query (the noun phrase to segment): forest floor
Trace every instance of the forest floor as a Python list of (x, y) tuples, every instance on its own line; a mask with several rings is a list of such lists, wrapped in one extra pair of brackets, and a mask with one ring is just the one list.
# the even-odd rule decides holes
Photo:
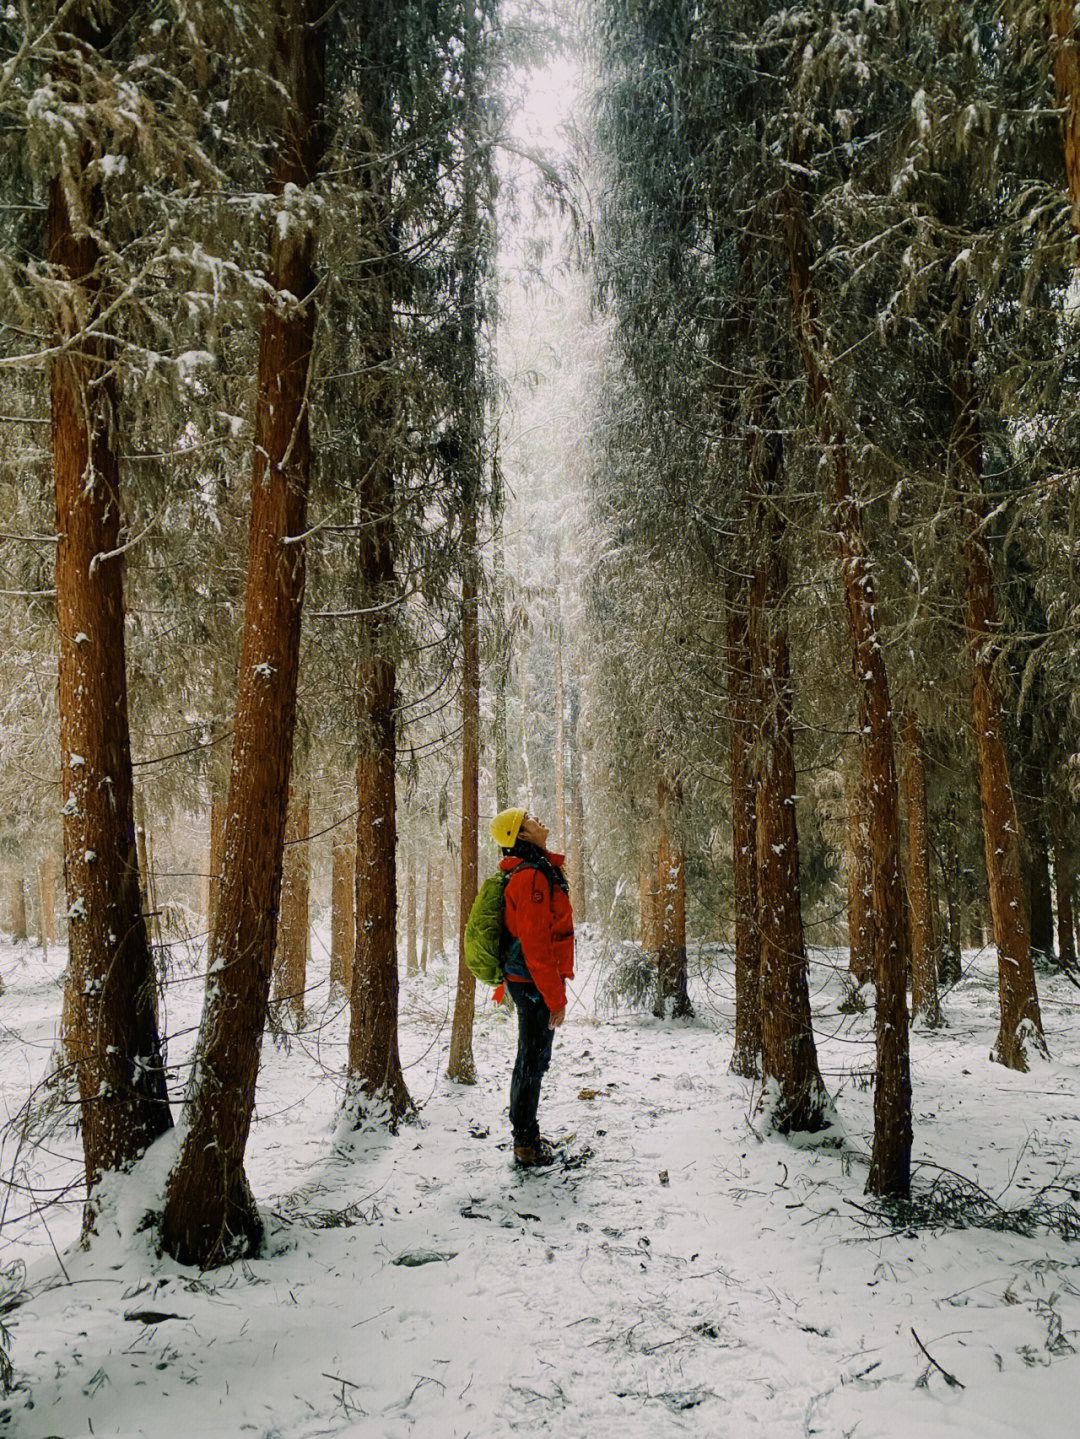
[[(46, 1073), (60, 1008), (62, 953), (0, 944), (0, 1095), (6, 1108), (0, 1264), (26, 1263), (23, 1299), (7, 1316), (17, 1388), (0, 1403), (0, 1432), (28, 1439), (87, 1436), (428, 1439), (551, 1434), (583, 1439), (819, 1435), (1073, 1439), (1080, 1363), (1080, 1064), (1077, 990), (1048, 976), (1040, 983), (1052, 1061), (1023, 1076), (987, 1062), (996, 1026), (996, 983), (989, 954), (965, 954), (965, 978), (946, 998), (947, 1030), (912, 1035), (918, 1221), (879, 1213), (863, 1196), (871, 1125), (872, 1016), (840, 1014), (840, 954), (817, 952), (811, 975), (820, 1061), (847, 1134), (842, 1148), (802, 1147), (754, 1133), (755, 1085), (728, 1074), (733, 1014), (731, 956), (710, 950), (695, 963), (693, 1021), (663, 1022), (600, 1002), (615, 952), (594, 935), (582, 943), (568, 1024), (557, 1035), (540, 1118), (584, 1163), (537, 1173), (513, 1170), (505, 1114), (513, 1025), (478, 995), (475, 1088), (445, 1080), (453, 976), (444, 965), (402, 984), (401, 1044), (419, 1122), (335, 1140), (347, 1017), (327, 1000), (325, 932), (316, 931), (307, 1024), (285, 1042), (266, 1041), (248, 1168), (270, 1235), (265, 1257), (203, 1275), (156, 1258), (132, 1222), (149, 1180), (129, 1179), (110, 1224), (88, 1252), (77, 1247), (80, 1165), (70, 1109), (34, 1113), (35, 1137), (24, 1134), (26, 1096)], [(197, 948), (175, 957), (167, 999), (171, 1063), (181, 1075), (202, 1000)]]

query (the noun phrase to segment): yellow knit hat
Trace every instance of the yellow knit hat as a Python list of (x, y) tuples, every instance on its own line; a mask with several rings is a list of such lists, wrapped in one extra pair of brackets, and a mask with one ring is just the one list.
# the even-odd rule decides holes
[(495, 841), (500, 848), (508, 849), (513, 847), (526, 814), (525, 809), (514, 808), (501, 811), (493, 820), (490, 825), (490, 832)]

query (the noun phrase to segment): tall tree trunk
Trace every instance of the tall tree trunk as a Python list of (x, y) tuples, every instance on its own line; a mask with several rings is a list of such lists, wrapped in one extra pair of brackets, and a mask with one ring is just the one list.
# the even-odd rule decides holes
[(1054, 955), (1054, 928), (1053, 895), (1050, 870), (1050, 854), (1048, 842), (1036, 820), (1026, 826), (1026, 846), (1028, 853), (1026, 893), (1028, 900), (1033, 957), (1040, 954), (1044, 960), (1052, 959)]
[(56, 863), (54, 855), (49, 851), (40, 861), (38, 874), (39, 883), (42, 945), (47, 957), (49, 945), (56, 945), (55, 898), (56, 874)]
[(862, 769), (862, 758), (860, 753), (848, 778), (848, 912), (849, 970), (860, 987), (874, 978), (875, 921), (872, 909), (872, 871)]
[[(96, 1192), (104, 1173), (125, 1168), (171, 1125), (160, 1041), (154, 1018), (154, 973), (140, 900), (135, 841), (125, 648), (116, 348), (98, 323), (108, 303), (96, 272), (100, 256), (94, 233), (72, 222), (65, 184), (58, 178), (50, 186), (48, 209), (48, 260), (65, 282), (54, 318), (58, 351), (50, 366), (52, 440), (55, 484), (57, 626), (60, 644), (58, 693), (65, 881), (68, 897), (70, 1056), (77, 1069), (88, 1198), (84, 1232), (94, 1230)], [(81, 50), (107, 44), (111, 37), (88, 12), (68, 15), (67, 33), (57, 41)], [(82, 202), (92, 225), (104, 213), (100, 189), (89, 181)], [(79, 80), (62, 70), (53, 80), (73, 100)]]
[(661, 778), (658, 783), (658, 811), (660, 823), (658, 854), (658, 884), (660, 917), (656, 1017), (686, 1017), (694, 1014), (688, 993), (686, 933), (685, 867), (682, 840), (678, 830), (682, 796), (680, 782), (676, 777), (669, 781)]
[(310, 806), (307, 788), (290, 787), (284, 841), (280, 910), (274, 966), (274, 1000), (290, 1010), (297, 1028), (303, 1023), (309, 944), (309, 856)]
[(311, 464), (308, 398), (315, 319), (315, 227), (297, 217), (295, 191), (310, 186), (321, 163), (323, 141), (324, 41), (320, 12), (301, 0), (281, 9), (276, 37), (285, 111), (272, 162), (271, 187), (290, 223), (270, 218), (267, 281), (274, 298), (267, 303), (260, 336), (253, 452), (249, 565), (220, 886), (210, 941), (206, 992), (181, 1148), (168, 1182), (161, 1232), (164, 1247), (177, 1261), (209, 1267), (255, 1251), (263, 1231), (243, 1166), (269, 996), (280, 893), (289, 778), (292, 756), (305, 565), (304, 535)]
[(1067, 186), (1072, 205), (1072, 223), (1074, 230), (1080, 233), (1080, 51), (1075, 30), (1075, 0), (1050, 0), (1050, 30), (1053, 49), (1053, 67), (1058, 104), (1065, 112), (1063, 119), (1063, 145)]
[(941, 1018), (937, 987), (938, 953), (934, 932), (930, 866), (930, 855), (925, 768), (922, 734), (914, 713), (909, 709), (904, 715), (903, 730), (907, 808), (908, 864), (908, 897), (911, 935), (912, 1019), (920, 1018), (930, 1027), (940, 1026)]
[(639, 927), (641, 948), (648, 954), (655, 957), (658, 953), (661, 939), (660, 929), (659, 860), (657, 849), (652, 848), (642, 860), (639, 887)]
[(456, 403), (460, 437), (459, 456), (462, 514), (461, 558), (462, 568), (462, 793), (459, 906), (458, 911), (458, 977), (450, 1040), (448, 1075), (454, 1082), (470, 1084), (477, 1080), (472, 1048), (475, 1001), (475, 980), (464, 960), (464, 929), (477, 892), (479, 820), (479, 701), (480, 697), (478, 520), (483, 471), (483, 421), (479, 343), (480, 255), (479, 193), (480, 173), (480, 106), (477, 82), (479, 36), (476, 13), (466, 20), (461, 214), (458, 249), (461, 371)]
[(1026, 1072), (1029, 1051), (1047, 1054), (1031, 954), (1029, 922), (1022, 880), (1018, 822), (1004, 742), (1002, 704), (993, 670), (998, 628), (992, 570), (983, 529), (985, 505), (982, 496), (982, 441), (975, 394), (971, 384), (967, 351), (961, 343), (958, 348), (952, 386), (956, 408), (955, 451), (960, 512), (964, 528), (963, 557), (966, 592), (966, 624), (971, 660), (971, 701), (983, 827), (985, 855), (998, 960), (1000, 1028), (991, 1056), (1005, 1066)]
[(1077, 955), (1075, 941), (1073, 901), (1072, 897), (1075, 886), (1075, 873), (1072, 865), (1069, 845), (1065, 839), (1057, 838), (1054, 848), (1054, 873), (1056, 897), (1058, 944), (1058, 965), (1063, 968), (1075, 968)]
[(359, 178), (368, 213), (365, 333), (359, 337), (355, 367), (365, 378), (357, 447), (360, 494), (358, 565), (361, 577), (359, 643), (355, 945), (351, 997), (348, 1077), (345, 1107), (356, 1126), (372, 1120), (393, 1127), (413, 1109), (401, 1066), (398, 1033), (399, 985), (397, 941), (396, 664), (391, 652), (395, 606), (400, 597), (396, 575), (395, 466), (396, 435), (402, 420), (400, 391), (395, 368), (394, 269), (397, 246), (393, 218), (392, 108), (385, 77), (386, 10), (374, 0), (363, 0), (355, 17), (367, 77), (360, 101), (372, 140), (371, 160)]
[[(413, 1108), (401, 1066), (398, 1036), (399, 987), (397, 945), (396, 804), (396, 671), (391, 659), (373, 657), (362, 661), (360, 750), (357, 765), (357, 817), (355, 897), (356, 936), (352, 977), (347, 1105), (358, 1125), (372, 1117), (393, 1126)], [(368, 510), (363, 526), (371, 540), (393, 522), (387, 508), (376, 521)], [(368, 652), (381, 641), (382, 619), (377, 613), (366, 618)], [(392, 583), (392, 566), (388, 563), (384, 585), (372, 585), (367, 593), (377, 595)], [(372, 555), (366, 569), (370, 578), (380, 569)]]
[(782, 551), (783, 520), (774, 506), (782, 461), (778, 442), (758, 435), (752, 462), (753, 519), (755, 563), (751, 585), (751, 649), (753, 673), (762, 676), (760, 719), (755, 759), (757, 896), (761, 946), (762, 1061), (763, 1087), (758, 1112), (763, 1122), (776, 1132), (817, 1131), (835, 1121), (835, 1112), (820, 1076), (812, 1027), (800, 893), (791, 682), (786, 613), (787, 573)]
[(207, 906), (206, 910), (208, 929), (212, 930), (220, 891), (224, 858), (224, 842), (226, 807), (225, 802), (216, 796), (211, 800), (209, 844), (209, 873), (207, 885)]
[(730, 724), (730, 759), (732, 826), (732, 854), (735, 924), (735, 1044), (730, 1066), (733, 1073), (752, 1079), (761, 1073), (761, 961), (756, 862), (756, 805), (752, 758), (753, 734), (756, 727), (760, 684), (755, 685), (750, 649), (749, 583), (732, 577), (728, 582), (726, 636)]
[(448, 1075), (455, 1082), (470, 1084), (477, 1080), (472, 1050), (475, 1000), (475, 979), (464, 960), (464, 935), (466, 923), (477, 893), (479, 816), (479, 642), (475, 499), (467, 500), (462, 542), (465, 568), (462, 590), (463, 620), (463, 667), (461, 697), (463, 718), (462, 745), (462, 796), (460, 886), (458, 917), (458, 979), (451, 1033)]
[(331, 940), (330, 983), (332, 990), (348, 993), (351, 986), (353, 955), (356, 937), (354, 904), (355, 898), (355, 849), (349, 842), (339, 839), (334, 842), (332, 853), (331, 906)]
[(901, 891), (899, 806), (888, 680), (877, 620), (875, 569), (863, 538), (858, 501), (853, 489), (847, 440), (836, 413), (836, 397), (823, 359), (824, 341), (811, 281), (812, 251), (806, 215), (797, 182), (791, 182), (784, 191), (796, 336), (806, 369), (811, 406), (819, 417), (822, 447), (832, 458), (831, 508), (846, 599), (852, 670), (857, 690), (859, 730), (862, 737), (861, 773), (869, 839), (874, 951), (877, 1077), (874, 1092), (874, 1140), (867, 1191), (879, 1195), (905, 1195), (909, 1192), (912, 1133), (904, 927), (905, 920)]

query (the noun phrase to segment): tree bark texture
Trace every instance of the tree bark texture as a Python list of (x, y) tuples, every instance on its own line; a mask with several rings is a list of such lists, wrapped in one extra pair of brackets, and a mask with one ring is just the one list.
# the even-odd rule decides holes
[(811, 407), (819, 416), (822, 449), (832, 460), (831, 508), (844, 587), (861, 741), (861, 780), (869, 842), (877, 1071), (874, 1095), (874, 1140), (867, 1191), (879, 1195), (905, 1195), (909, 1192), (912, 1133), (905, 956), (905, 919), (901, 888), (899, 805), (889, 687), (877, 618), (875, 568), (863, 537), (858, 500), (853, 487), (847, 439), (836, 413), (836, 397), (824, 360), (824, 341), (811, 280), (813, 255), (807, 219), (797, 182), (785, 189), (785, 211), (791, 271), (791, 293), (797, 340), (806, 370)]
[(330, 980), (331, 988), (346, 992), (350, 990), (355, 939), (355, 848), (349, 843), (339, 839), (334, 843), (332, 853), (331, 903), (331, 939)]
[(991, 1056), (1007, 1067), (1027, 1071), (1029, 1050), (1045, 1055), (1046, 1049), (1031, 953), (1029, 924), (1022, 878), (1018, 822), (1005, 746), (1002, 706), (994, 670), (998, 625), (992, 569), (983, 531), (982, 444), (975, 395), (965, 352), (958, 357), (952, 382), (956, 409), (955, 451), (958, 468), (958, 499), (964, 532), (963, 559), (966, 594), (966, 625), (971, 661), (971, 702), (990, 901), (998, 957), (1000, 1028)]
[(216, 798), (211, 801), (210, 813), (209, 852), (209, 868), (206, 893), (207, 902), (206, 913), (209, 931), (213, 929), (214, 920), (220, 888), (224, 853), (224, 835), (226, 806), (223, 800)]
[(285, 7), (277, 22), (279, 75), (287, 109), (273, 154), (271, 186), (289, 220), (270, 219), (267, 282), (271, 292), (261, 327), (255, 408), (249, 563), (220, 884), (209, 948), (206, 993), (185, 1117), (185, 1136), (167, 1187), (161, 1235), (165, 1249), (178, 1261), (208, 1267), (254, 1252), (262, 1240), (261, 1224), (243, 1167), (269, 997), (279, 905), (294, 726), (305, 565), (304, 534), (311, 466), (308, 396), (316, 313), (315, 228), (295, 215), (293, 191), (311, 185), (321, 164), (323, 140), (324, 36), (316, 11), (305, 1)]
[(875, 921), (872, 909), (872, 869), (861, 760), (861, 754), (848, 781), (848, 854), (847, 858), (848, 902), (849, 969), (857, 985), (861, 986), (874, 978)]
[[(348, 1102), (358, 1124), (370, 1116), (393, 1126), (412, 1108), (401, 1065), (398, 1038), (399, 987), (397, 941), (396, 806), (396, 669), (390, 659), (373, 657), (362, 662), (360, 754), (357, 761), (356, 930), (351, 998)], [(371, 555), (365, 569), (372, 579), (385, 563), (384, 583), (372, 586), (368, 593), (384, 593), (392, 580), (388, 534), (384, 560)], [(370, 519), (365, 528), (371, 539), (393, 522), (387, 509), (379, 522)], [(371, 630), (368, 646), (380, 643), (382, 620), (373, 614), (366, 621)]]
[(660, 924), (659, 861), (655, 847), (642, 861), (639, 885), (639, 930), (641, 947), (649, 955), (656, 956), (660, 946)]
[[(87, 1233), (94, 1229), (94, 1193), (104, 1173), (125, 1168), (171, 1125), (160, 1041), (154, 1018), (154, 971), (141, 903), (135, 839), (125, 648), (117, 380), (114, 344), (95, 327), (107, 301), (98, 280), (99, 249), (93, 234), (73, 221), (64, 187), (57, 178), (49, 189), (47, 258), (66, 284), (58, 292), (55, 338), (58, 348), (50, 369), (52, 439), (55, 488), (61, 786), (69, 951), (70, 1057), (77, 1069), (86, 1176), (90, 1199), (85, 1216)], [(106, 39), (88, 18), (68, 17), (78, 36), (69, 43), (89, 47)], [(101, 193), (93, 187), (84, 198), (86, 214), (96, 222), (102, 211)]]
[(38, 873), (39, 883), (42, 947), (47, 953), (49, 945), (55, 945), (57, 937), (56, 930), (55, 898), (56, 878), (56, 861), (53, 853), (48, 853), (41, 859)]
[(1053, 67), (1058, 104), (1065, 112), (1063, 119), (1063, 146), (1067, 186), (1072, 205), (1072, 228), (1080, 234), (1080, 52), (1075, 31), (1075, 0), (1050, 0), (1050, 29), (1053, 48)]
[(659, 929), (657, 1017), (686, 1017), (694, 1014), (688, 992), (687, 967), (685, 867), (682, 842), (679, 832), (679, 812), (681, 805), (681, 785), (676, 777), (670, 780), (661, 779), (658, 783), (658, 812), (660, 821), (657, 872), (660, 918)]
[(453, 1082), (472, 1084), (477, 1080), (472, 1046), (475, 1004), (475, 978), (464, 963), (464, 930), (477, 892), (479, 821), (479, 712), (480, 690), (479, 619), (480, 562), (478, 544), (479, 510), (483, 471), (483, 419), (480, 364), (479, 265), (480, 108), (477, 81), (479, 39), (475, 13), (466, 22), (465, 45), (468, 58), (464, 79), (462, 193), (457, 265), (460, 276), (460, 378), (456, 397), (462, 516), (462, 666), (461, 689), (462, 725), (462, 790), (457, 985), (451, 1030), (448, 1075)]
[(779, 444), (760, 437), (752, 465), (755, 565), (751, 585), (751, 654), (754, 674), (762, 677), (760, 719), (755, 757), (757, 890), (761, 948), (762, 1056), (763, 1090), (757, 1113), (768, 1127), (780, 1133), (818, 1131), (832, 1122), (836, 1114), (820, 1076), (812, 1027), (799, 882), (799, 844), (795, 810), (796, 780), (793, 741), (792, 696), (786, 612), (787, 573), (782, 551), (782, 518), (770, 502), (779, 480), (781, 461)]
[(355, 366), (365, 377), (357, 443), (360, 501), (357, 560), (361, 578), (357, 726), (356, 937), (351, 995), (348, 1080), (345, 1104), (353, 1123), (378, 1122), (393, 1128), (413, 1109), (401, 1066), (398, 1036), (399, 980), (397, 942), (398, 887), (396, 794), (397, 716), (397, 675), (392, 643), (399, 589), (396, 573), (395, 450), (401, 411), (395, 362), (394, 261), (390, 100), (384, 77), (385, 9), (373, 0), (363, 0), (355, 17), (361, 49), (369, 61), (364, 93), (360, 97), (372, 142), (371, 162), (358, 178), (369, 215), (365, 243), (370, 256), (365, 297), (367, 328), (359, 343)]
[(274, 1001), (290, 1011), (297, 1028), (303, 1023), (305, 993), (309, 952), (309, 852), (310, 804), (307, 790), (290, 787), (284, 842), (280, 910), (274, 966)]
[(1027, 892), (1033, 956), (1040, 955), (1046, 960), (1054, 956), (1054, 927), (1053, 894), (1050, 870), (1050, 852), (1046, 836), (1032, 824), (1027, 830)]
[(908, 709), (904, 717), (903, 730), (907, 811), (908, 864), (908, 903), (910, 919), (912, 987), (912, 1017), (934, 1027), (940, 1025), (941, 1017), (937, 988), (938, 948), (935, 939), (930, 867), (930, 855), (924, 751), (922, 734), (914, 713)]
[(756, 803), (752, 756), (758, 706), (755, 702), (755, 682), (750, 651), (749, 583), (732, 579), (728, 583), (726, 637), (730, 722), (730, 752), (733, 878), (735, 923), (735, 1042), (730, 1068), (737, 1075), (754, 1079), (761, 1073), (761, 960), (757, 892), (756, 847)]
[(463, 660), (461, 699), (463, 723), (462, 736), (462, 793), (459, 908), (458, 913), (458, 978), (451, 1032), (448, 1074), (455, 1082), (471, 1084), (477, 1080), (472, 1048), (475, 1002), (475, 979), (464, 960), (464, 935), (466, 923), (477, 893), (479, 817), (479, 627), (477, 573), (478, 567), (475, 500), (469, 497), (463, 527), (464, 573), (462, 591)]

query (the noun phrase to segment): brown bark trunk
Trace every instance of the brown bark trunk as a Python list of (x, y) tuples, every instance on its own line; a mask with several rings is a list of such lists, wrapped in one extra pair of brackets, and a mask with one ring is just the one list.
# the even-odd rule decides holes
[(351, 844), (338, 839), (334, 844), (332, 853), (331, 938), (330, 982), (332, 989), (347, 993), (351, 985), (353, 954), (355, 943), (355, 850)]
[(307, 791), (290, 787), (284, 841), (280, 909), (274, 965), (274, 1001), (290, 1010), (297, 1028), (303, 1024), (309, 941), (309, 855), (310, 805)]
[(1027, 1071), (1029, 1051), (1047, 1054), (1031, 954), (1029, 925), (1022, 879), (1018, 823), (1004, 742), (1001, 700), (993, 670), (998, 626), (992, 572), (982, 528), (984, 505), (981, 488), (982, 446), (976, 398), (971, 385), (966, 351), (958, 355), (953, 380), (956, 414), (955, 450), (958, 467), (958, 496), (964, 528), (963, 555), (966, 592), (966, 625), (971, 657), (971, 702), (979, 781), (985, 855), (998, 960), (1000, 1027), (991, 1057), (1010, 1068)]
[(937, 990), (938, 952), (934, 932), (925, 768), (922, 734), (914, 713), (909, 710), (904, 717), (905, 777), (907, 808), (908, 866), (908, 899), (911, 938), (912, 1016), (933, 1027), (940, 1026), (941, 1016)]
[(1054, 956), (1054, 921), (1049, 849), (1045, 836), (1030, 824), (1027, 829), (1027, 891), (1033, 957), (1040, 954), (1045, 961)]
[[(100, 253), (92, 232), (75, 233), (64, 185), (57, 178), (49, 189), (48, 261), (67, 281), (54, 318), (59, 354), (51, 361), (50, 378), (57, 537), (56, 572), (64, 868), (69, 903), (68, 920), (71, 1058), (77, 1067), (88, 1198), (86, 1232), (93, 1231), (95, 1192), (104, 1173), (126, 1167), (171, 1125), (159, 1037), (154, 1020), (154, 973), (140, 900), (135, 841), (125, 653), (117, 378), (115, 345), (95, 327), (107, 302), (96, 273)], [(73, 15), (59, 44), (90, 48), (109, 39), (88, 15)], [(90, 187), (83, 199), (92, 224), (104, 210), (99, 189)], [(68, 90), (68, 77), (62, 67), (53, 82)]]
[(658, 953), (660, 942), (659, 903), (659, 859), (655, 850), (643, 858), (639, 886), (639, 923), (640, 941), (642, 949), (655, 958)]
[(756, 848), (756, 804), (752, 757), (753, 735), (756, 728), (760, 682), (755, 684), (750, 651), (749, 585), (731, 580), (728, 585), (726, 638), (730, 720), (730, 757), (732, 824), (732, 855), (735, 927), (735, 1042), (730, 1069), (740, 1076), (754, 1078), (761, 1073), (761, 962), (757, 891)]
[[(254, 1251), (261, 1240), (261, 1224), (243, 1167), (269, 997), (280, 893), (289, 778), (292, 756), (305, 565), (304, 533), (311, 465), (308, 396), (315, 320), (314, 227), (297, 219), (283, 225), (271, 217), (267, 282), (276, 297), (266, 307), (260, 337), (254, 434), (249, 565), (220, 886), (210, 941), (206, 993), (192, 1081), (185, 1109), (186, 1133), (168, 1183), (162, 1225), (162, 1245), (178, 1261), (208, 1267)], [(279, 197), (310, 185), (321, 163), (325, 39), (315, 11), (304, 3), (285, 7), (278, 20), (279, 78), (289, 98), (273, 160), (271, 189)]]
[[(361, 664), (365, 676), (361, 692), (361, 750), (357, 765), (356, 926), (351, 1002), (348, 1105), (358, 1125), (372, 1118), (393, 1127), (413, 1108), (401, 1066), (398, 1038), (399, 991), (397, 937), (396, 812), (395, 766), (396, 758), (396, 671), (391, 660), (374, 658)], [(381, 584), (373, 583), (368, 594), (385, 594), (392, 584), (392, 570), (388, 564)], [(379, 521), (366, 520), (367, 532), (374, 538), (379, 523), (385, 531), (393, 521), (387, 508)], [(370, 618), (370, 646), (381, 642), (382, 622), (376, 617)], [(373, 581), (381, 566), (373, 556), (365, 569)]]
[(397, 720), (397, 671), (391, 648), (396, 606), (400, 596), (396, 573), (394, 438), (400, 419), (400, 398), (395, 366), (394, 260), (391, 142), (393, 123), (390, 98), (383, 74), (384, 10), (373, 0), (365, 0), (356, 19), (362, 50), (369, 49), (368, 92), (361, 97), (372, 142), (371, 161), (359, 178), (368, 211), (367, 332), (360, 338), (355, 368), (365, 375), (363, 429), (358, 438), (360, 485), (359, 569), (362, 577), (359, 643), (356, 881), (356, 937), (351, 995), (348, 1081), (345, 1105), (353, 1125), (375, 1121), (392, 1129), (413, 1109), (401, 1065), (398, 1035), (399, 987), (397, 939), (398, 890), (396, 788)]
[(211, 803), (210, 814), (209, 869), (206, 892), (208, 929), (212, 930), (220, 891), (224, 856), (224, 841), (226, 806), (222, 799), (214, 799)]
[(1072, 867), (1069, 847), (1064, 840), (1057, 840), (1054, 850), (1054, 869), (1057, 915), (1058, 951), (1058, 965), (1063, 968), (1075, 968), (1076, 956), (1073, 903), (1072, 895), (1075, 884), (1075, 875)]
[(848, 782), (848, 911), (849, 969), (859, 987), (874, 979), (875, 923), (871, 907), (872, 893), (872, 871), (862, 769), (862, 757), (860, 753)]
[(831, 506), (845, 593), (853, 675), (857, 687), (859, 728), (862, 739), (861, 774), (868, 829), (875, 993), (877, 1074), (874, 1095), (874, 1141), (867, 1191), (879, 1195), (906, 1195), (909, 1190), (912, 1134), (904, 932), (905, 920), (901, 892), (899, 808), (888, 680), (877, 622), (875, 570), (863, 538), (858, 503), (852, 484), (847, 440), (835, 414), (836, 396), (822, 359), (823, 341), (811, 279), (812, 255), (806, 216), (796, 182), (785, 189), (793, 309), (798, 342), (806, 368), (810, 402), (820, 419), (822, 447), (832, 458)]
[(407, 856), (406, 879), (406, 974), (412, 976), (419, 972), (417, 937), (417, 893), (415, 860), (411, 852)]
[(477, 1081), (472, 1047), (475, 1003), (475, 980), (464, 961), (464, 930), (477, 892), (479, 819), (479, 702), (480, 698), (478, 514), (483, 476), (479, 296), (479, 141), (480, 113), (476, 69), (479, 38), (474, 14), (466, 20), (464, 44), (468, 61), (464, 81), (462, 200), (459, 239), (461, 376), (456, 401), (460, 438), (460, 474), (462, 513), (462, 771), (462, 802), (458, 928), (458, 976), (450, 1040), (448, 1074), (452, 1081), (469, 1084)]
[(751, 648), (753, 672), (763, 677), (755, 771), (757, 892), (761, 947), (762, 1072), (764, 1081), (758, 1113), (764, 1125), (778, 1132), (817, 1131), (835, 1121), (835, 1112), (820, 1076), (812, 1027), (799, 882), (799, 844), (796, 817), (796, 775), (793, 744), (792, 696), (786, 613), (787, 572), (782, 553), (782, 519), (772, 506), (782, 464), (778, 441), (768, 442), (761, 436), (752, 463), (755, 565), (751, 586)]
[(682, 841), (678, 831), (681, 788), (677, 777), (668, 782), (662, 779), (658, 782), (658, 811), (660, 819), (660, 834), (658, 850), (659, 938), (657, 1003), (655, 1013), (659, 1018), (692, 1016), (693, 1011), (688, 992), (686, 934), (685, 868)]
[(470, 1084), (477, 1081), (472, 1046), (475, 1002), (475, 979), (464, 962), (464, 930), (477, 891), (479, 816), (479, 646), (475, 500), (470, 498), (463, 528), (463, 548), (465, 567), (462, 595), (463, 615), (463, 668), (461, 696), (463, 719), (462, 750), (462, 805), (458, 926), (458, 979), (451, 1033), (448, 1075), (455, 1082)]
[(1055, 87), (1059, 106), (1066, 112), (1063, 118), (1063, 144), (1067, 186), (1072, 205), (1072, 223), (1074, 230), (1080, 233), (1080, 51), (1075, 33), (1075, 0), (1051, 0), (1050, 11), (1051, 42), (1053, 46)]
[(56, 859), (50, 852), (40, 860), (39, 871), (39, 885), (41, 916), (41, 932), (43, 948), (47, 954), (49, 945), (56, 945), (55, 898), (56, 874)]

